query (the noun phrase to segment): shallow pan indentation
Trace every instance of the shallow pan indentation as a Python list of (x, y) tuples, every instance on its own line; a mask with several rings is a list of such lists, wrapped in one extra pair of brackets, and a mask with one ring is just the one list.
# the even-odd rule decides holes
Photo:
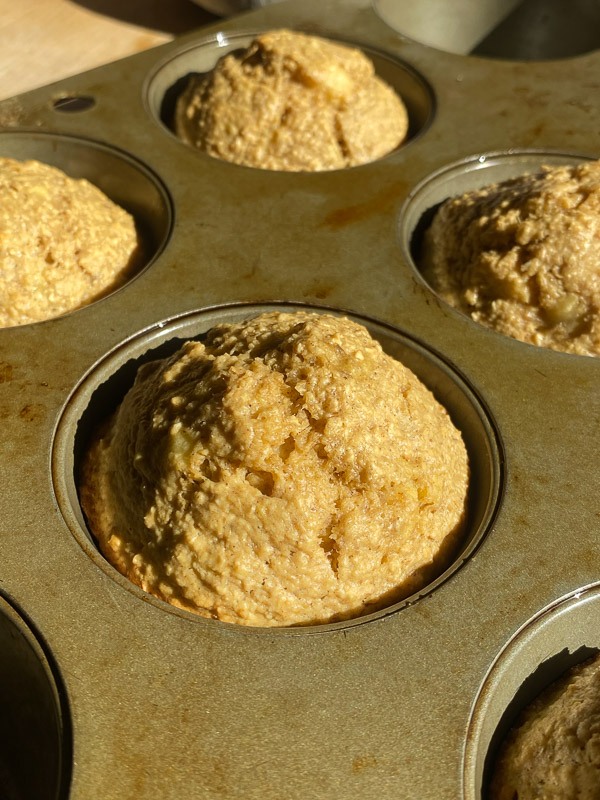
[(113, 291), (119, 290), (148, 266), (163, 249), (170, 235), (173, 214), (170, 197), (160, 178), (145, 165), (129, 154), (102, 143), (70, 135), (27, 130), (8, 130), (0, 132), (0, 157), (12, 158), (21, 161), (32, 159), (58, 168), (74, 179), (85, 179), (96, 186), (115, 203), (133, 215), (142, 242), (143, 258), (136, 271), (130, 274), (126, 282)]
[[(191, 76), (210, 72), (220, 58), (230, 52), (246, 48), (257, 34), (221, 32), (213, 38), (203, 40), (186, 48), (158, 66), (147, 80), (145, 90), (146, 105), (153, 119), (174, 137), (173, 120), (176, 102)], [(410, 66), (377, 50), (345, 40), (334, 40), (344, 45), (362, 50), (373, 63), (377, 74), (396, 91), (406, 106), (409, 122), (408, 137), (399, 145), (400, 149), (427, 129), (433, 118), (435, 103), (433, 91), (425, 79)]]
[(288, 303), (259, 304), (242, 304), (215, 308), (187, 314), (142, 332), (111, 352), (87, 373), (68, 400), (57, 428), (52, 457), (53, 478), (57, 499), (65, 519), (75, 537), (94, 562), (109, 576), (134, 594), (172, 613), (196, 618), (200, 623), (219, 624), (180, 610), (148, 595), (112, 568), (99, 552), (88, 529), (79, 503), (76, 481), (80, 462), (92, 432), (115, 409), (133, 382), (137, 370), (142, 363), (169, 355), (177, 350), (185, 340), (200, 337), (217, 323), (238, 322), (269, 310), (341, 313), (364, 325), (390, 355), (397, 358), (416, 374), (446, 408), (463, 437), (469, 454), (471, 475), (468, 503), (469, 510), (465, 533), (449, 567), (432, 582), (417, 594), (378, 612), (348, 621), (303, 628), (294, 631), (325, 630), (363, 623), (409, 605), (438, 586), (455, 572), (474, 550), (488, 531), (498, 509), (502, 485), (503, 460), (501, 443), (487, 409), (458, 372), (434, 353), (394, 328), (354, 314), (333, 309)]
[(0, 739), (2, 743), (0, 750), (0, 794), (4, 800), (26, 800), (31, 797), (40, 800), (57, 800), (66, 796), (69, 774), (66, 758), (66, 719), (52, 669), (37, 639), (23, 619), (4, 598), (0, 595)]
[(498, 748), (518, 716), (534, 698), (572, 667), (600, 651), (600, 584), (595, 584), (573, 593), (541, 611), (518, 631), (499, 654), (484, 680), (475, 701), (467, 734), (464, 757), (464, 800), (482, 800), (485, 796)]

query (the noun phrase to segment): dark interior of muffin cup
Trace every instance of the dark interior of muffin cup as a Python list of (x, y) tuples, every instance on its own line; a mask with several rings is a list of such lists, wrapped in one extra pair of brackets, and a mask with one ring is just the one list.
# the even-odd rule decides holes
[(134, 218), (141, 244), (141, 258), (136, 259), (128, 279), (143, 270), (163, 249), (169, 237), (172, 223), (172, 207), (169, 195), (161, 180), (149, 168), (128, 154), (98, 142), (73, 136), (33, 131), (19, 131), (11, 130), (0, 132), (0, 157), (7, 157), (22, 161), (33, 159), (61, 170), (73, 179), (85, 179), (96, 186), (115, 203), (130, 213)]
[(53, 671), (45, 654), (28, 625), (9, 603), (0, 596), (0, 742), (0, 795), (3, 800), (60, 800), (66, 798), (70, 771), (67, 761), (69, 747), (68, 723)]
[[(254, 37), (248, 34), (233, 34), (225, 41), (210, 40), (199, 44), (177, 55), (158, 69), (149, 82), (147, 93), (147, 100), (151, 113), (160, 124), (174, 134), (174, 116), (177, 102), (191, 79), (209, 74), (220, 59), (228, 54), (242, 52), (250, 43)], [(424, 132), (431, 122), (435, 107), (435, 100), (433, 90), (422, 76), (410, 66), (370, 48), (349, 41), (339, 41), (345, 46), (361, 49), (373, 63), (376, 74), (394, 89), (406, 106), (409, 122), (407, 135), (400, 147)]]
[(424, 235), (431, 225), (439, 208), (443, 205), (443, 201), (428, 208), (423, 212), (410, 236), (409, 243), (409, 251), (415, 265), (422, 265)]

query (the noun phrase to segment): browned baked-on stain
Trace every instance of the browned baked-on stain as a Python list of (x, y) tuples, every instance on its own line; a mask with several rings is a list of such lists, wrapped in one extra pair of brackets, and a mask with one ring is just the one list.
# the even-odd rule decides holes
[(367, 754), (363, 756), (358, 756), (353, 759), (352, 766), (352, 772), (355, 774), (360, 774), (366, 770), (366, 769), (378, 766), (378, 759), (372, 754)]
[(566, 105), (569, 105), (582, 111), (587, 114), (591, 113), (595, 107), (593, 104), (584, 102), (579, 100), (573, 100), (575, 99), (566, 101)]
[(249, 271), (241, 275), (242, 280), (252, 280), (256, 275), (258, 271), (258, 264), (255, 262)]
[(45, 406), (42, 404), (37, 404), (29, 404), (23, 407), (19, 412), (19, 418), (27, 422), (31, 422), (43, 417), (45, 413)]
[(13, 368), (11, 364), (4, 361), (0, 361), (0, 383), (5, 383), (11, 381), (13, 376)]
[(526, 134), (526, 138), (531, 141), (534, 142), (539, 138), (544, 131), (544, 123), (541, 122), (536, 125)]
[(307, 296), (311, 296), (315, 297), (319, 299), (326, 299), (332, 294), (335, 289), (335, 285), (329, 284), (319, 284), (309, 289), (310, 290), (304, 294)]
[(537, 91), (528, 86), (518, 86), (513, 89), (513, 94), (521, 97), (527, 104), (531, 108), (543, 108), (549, 106), (552, 101), (552, 97), (550, 92), (545, 92)]
[(398, 197), (406, 188), (406, 183), (402, 181), (397, 181), (376, 195), (365, 202), (337, 209), (326, 215), (319, 227), (329, 227), (334, 230), (338, 230), (344, 227), (360, 221), (372, 215), (388, 211)]

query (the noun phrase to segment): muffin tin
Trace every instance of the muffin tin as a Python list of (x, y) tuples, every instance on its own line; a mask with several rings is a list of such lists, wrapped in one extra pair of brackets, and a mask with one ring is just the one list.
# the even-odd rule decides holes
[[(495, 745), (523, 703), (568, 666), (600, 647), (600, 510), (595, 499), (600, 410), (598, 360), (533, 348), (480, 327), (438, 299), (421, 277), (415, 260), (424, 219), (445, 196), (547, 164), (595, 157), (600, 111), (594, 103), (600, 52), (559, 61), (524, 62), (455, 55), (411, 41), (389, 28), (365, 0), (282, 2), (213, 25), (158, 48), (0, 103), (0, 155), (44, 160), (77, 177), (86, 176), (136, 216), (147, 245), (147, 265), (126, 286), (88, 307), (36, 325), (0, 330), (2, 441), (2, 534), (0, 538), (0, 660), (3, 718), (15, 757), (0, 760), (3, 790), (8, 797), (64, 800), (171, 798), (350, 798), (481, 799)], [(196, 617), (147, 595), (116, 573), (94, 546), (78, 504), (75, 474), (92, 425), (116, 406), (141, 361), (171, 351), (181, 339), (200, 335), (218, 321), (241, 319), (268, 309), (308, 308), (346, 314), (366, 325), (388, 351), (411, 367), (445, 404), (466, 439), (473, 469), (467, 537), (448, 570), (416, 597), (356, 620), (306, 628), (246, 629)], [(167, 128), (175, 94), (186, 72), (207, 70), (222, 53), (246, 43), (255, 32), (285, 26), (361, 46), (406, 100), (411, 122), (409, 140), (385, 159), (346, 171), (294, 174), (247, 169), (213, 159), (180, 143)]]

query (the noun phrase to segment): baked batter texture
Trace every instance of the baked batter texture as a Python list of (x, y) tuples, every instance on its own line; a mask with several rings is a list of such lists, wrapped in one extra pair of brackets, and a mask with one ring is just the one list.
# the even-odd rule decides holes
[(273, 170), (310, 171), (341, 169), (372, 161), (389, 153), (405, 139), (408, 128), (408, 116), (404, 105), (393, 89), (375, 75), (373, 64), (362, 52), (316, 37), (279, 29), (258, 36), (247, 49), (226, 54), (209, 75), (193, 77), (178, 101), (175, 114), (175, 131), (182, 140), (214, 156), (237, 164)]
[(445, 566), (463, 527), (468, 478), (466, 447), (445, 410), (409, 370), (385, 353), (364, 327), (344, 318), (322, 314), (268, 312), (246, 322), (218, 325), (201, 341), (189, 341), (170, 358), (142, 365), (134, 385), (85, 457), (80, 484), (81, 503), (103, 553), (121, 572), (145, 590), (177, 606), (224, 621), (254, 626), (279, 626), (318, 623), (357, 616), (416, 592)]
[(21, 325), (55, 317), (90, 303), (120, 285), (141, 259), (141, 249), (133, 218), (88, 181), (72, 179), (60, 170), (34, 160), (22, 161), (0, 157), (0, 327)]
[(571, 166), (546, 167), (536, 174), (528, 174), (449, 199), (442, 205), (425, 235), (422, 266), (424, 275), (443, 298), (478, 322), (523, 342), (564, 352), (590, 356), (600, 356), (600, 162), (589, 162)]
[(550, 687), (526, 709), (501, 750), (491, 783), (490, 800), (598, 800), (600, 796), (600, 657), (596, 656), (574, 668)]

